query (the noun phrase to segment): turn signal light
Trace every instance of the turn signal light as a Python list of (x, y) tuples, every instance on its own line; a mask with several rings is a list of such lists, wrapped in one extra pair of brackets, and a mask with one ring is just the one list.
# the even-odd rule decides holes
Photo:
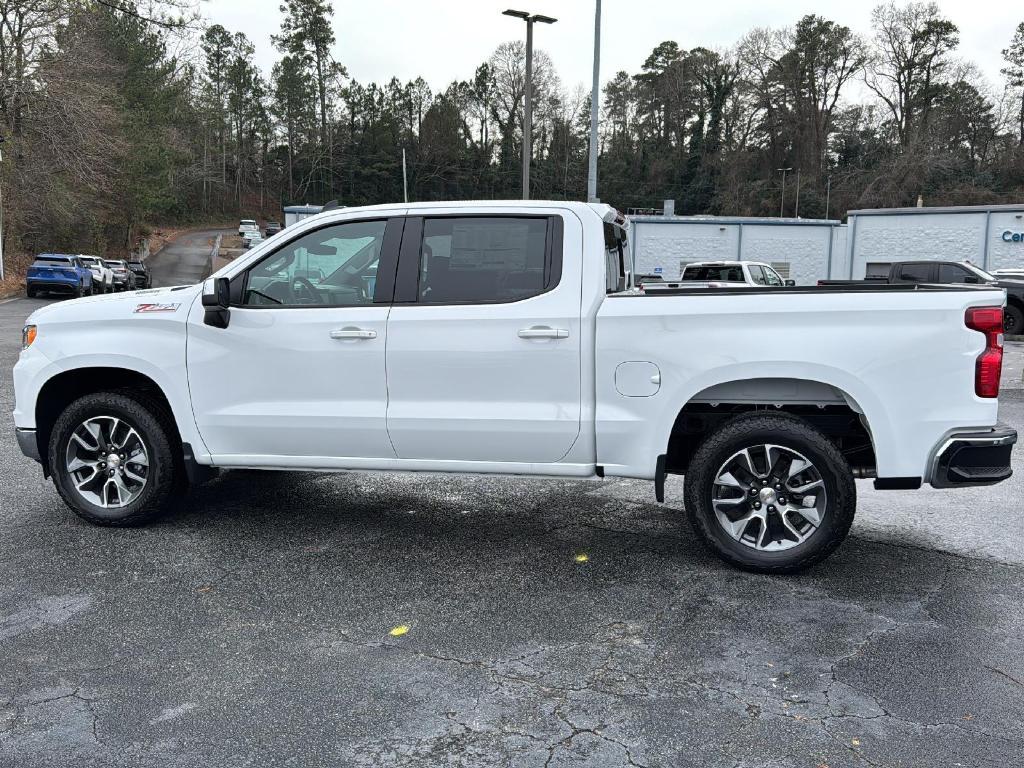
[(37, 336), (37, 327), (34, 325), (28, 325), (23, 328), (22, 348), (26, 349), (33, 344)]
[(997, 398), (999, 393), (1003, 352), (1003, 307), (973, 307), (966, 310), (965, 323), (968, 328), (986, 334), (986, 347), (976, 361), (975, 391), (978, 397), (987, 398)]

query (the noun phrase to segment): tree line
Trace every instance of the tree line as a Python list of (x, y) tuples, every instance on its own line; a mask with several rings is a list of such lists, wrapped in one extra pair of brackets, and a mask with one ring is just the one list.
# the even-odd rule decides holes
[[(519, 40), (501, 44), (465, 78), (437, 90), (423, 80), (360, 83), (334, 55), (336, 40), (332, 0), (282, 0), (276, 27), (268, 31), (278, 57), (269, 72), (256, 65), (252, 40), (220, 25), (203, 25), (193, 0), (0, 0), (0, 102), (5, 250), (68, 250), (103, 253), (131, 248), (147, 225), (279, 212), (281, 204), (338, 200), (344, 206), (396, 201), (403, 198), (402, 153), (407, 158), (409, 200), (514, 198), (519, 196), (526, 47)], [(671, 198), (680, 214), (779, 215), (840, 217), (850, 208), (928, 204), (1020, 202), (1024, 197), (1024, 21), (1006, 35), (1000, 80), (991, 83), (959, 53), (959, 30), (934, 2), (888, 3), (874, 9), (870, 29), (860, 32), (813, 13), (785, 27), (752, 29), (727, 49), (683, 48), (671, 40), (659, 44), (633, 72), (616, 72), (602, 86), (598, 195), (621, 209), (656, 207)], [(532, 195), (536, 198), (585, 199), (590, 101), (587, 90), (564, 86), (548, 54), (538, 49), (534, 59)], [(781, 168), (800, 175), (799, 203), (792, 182), (781, 200)]]

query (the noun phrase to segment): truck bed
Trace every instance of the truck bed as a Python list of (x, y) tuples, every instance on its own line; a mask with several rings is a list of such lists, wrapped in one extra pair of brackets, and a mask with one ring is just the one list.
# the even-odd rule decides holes
[(864, 281), (827, 281), (822, 284), (805, 286), (761, 286), (711, 287), (698, 283), (691, 286), (681, 286), (669, 285), (648, 291), (632, 290), (611, 294), (608, 298), (636, 296), (661, 297), (676, 295), (730, 295), (848, 293), (911, 293), (992, 290), (991, 286), (964, 284), (920, 284), (904, 283), (892, 284), (884, 282)]

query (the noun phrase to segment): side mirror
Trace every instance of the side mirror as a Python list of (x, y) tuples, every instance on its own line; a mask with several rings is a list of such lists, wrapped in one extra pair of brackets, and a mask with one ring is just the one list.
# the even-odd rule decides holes
[(204, 284), (202, 299), (202, 303), (205, 309), (204, 323), (213, 327), (224, 328), (228, 327), (230, 316), (230, 280), (225, 277), (207, 279)]
[(783, 284), (787, 287), (795, 287), (797, 282), (793, 279), (786, 279)]

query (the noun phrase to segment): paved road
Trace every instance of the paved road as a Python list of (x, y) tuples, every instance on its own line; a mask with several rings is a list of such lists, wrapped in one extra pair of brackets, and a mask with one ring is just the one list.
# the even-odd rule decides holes
[[(667, 505), (656, 505), (648, 483), (481, 479), (419, 475), (230, 473), (200, 489), (165, 523), (123, 532), (90, 527), (72, 516), (4, 430), (0, 435), (0, 765), (5, 766), (532, 766), (922, 766), (1008, 766), (1024, 762), (1024, 573), (1020, 522), (1024, 470), (997, 490), (875, 494), (859, 483), (864, 503), (855, 534), (830, 560), (798, 578), (759, 577), (734, 571), (707, 555), (680, 521), (679, 484), (673, 484)], [(17, 353), (20, 323), (36, 301), (0, 304), (0, 370), (9, 371)], [(1024, 429), (1024, 400), (1006, 401), (1002, 418)], [(10, 376), (0, 375), (0, 411), (13, 408)], [(997, 529), (1013, 538), (1000, 544)]]
[(224, 229), (212, 229), (184, 233), (151, 258), (149, 265), (153, 278), (153, 286), (160, 287), (187, 284), (193, 284), (209, 275), (211, 246), (218, 234), (231, 234), (232, 230)]

